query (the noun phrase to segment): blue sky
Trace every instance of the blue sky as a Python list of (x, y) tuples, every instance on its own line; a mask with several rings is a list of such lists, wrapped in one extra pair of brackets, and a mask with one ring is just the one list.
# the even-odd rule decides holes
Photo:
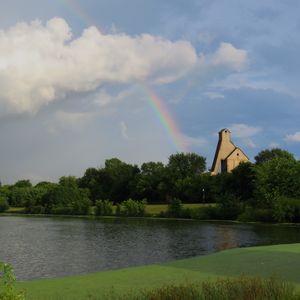
[(5, 183), (10, 183), (22, 178), (28, 178), (35, 182), (42, 180), (56, 180), (63, 175), (81, 176), (87, 167), (101, 167), (107, 158), (118, 157), (127, 162), (139, 164), (146, 161), (167, 161), (168, 156), (177, 150), (151, 108), (140, 82), (146, 83), (164, 102), (173, 116), (190, 150), (206, 157), (210, 168), (217, 141), (217, 130), (226, 127), (231, 129), (233, 142), (242, 148), (251, 159), (262, 149), (277, 147), (287, 149), (300, 158), (300, 124), (299, 120), (300, 104), (300, 62), (298, 58), (300, 47), (300, 2), (295, 0), (277, 1), (199, 0), (195, 1), (157, 0), (148, 1), (132, 0), (125, 1), (65, 0), (40, 1), (36, 0), (1, 0), (0, 23), (0, 180)]

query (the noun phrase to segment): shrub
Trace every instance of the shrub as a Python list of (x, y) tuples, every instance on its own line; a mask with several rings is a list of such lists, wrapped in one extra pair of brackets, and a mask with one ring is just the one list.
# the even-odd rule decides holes
[(130, 198), (130, 199), (127, 200), (121, 203), (120, 207), (118, 211), (118, 215), (124, 216), (135, 217), (140, 217), (145, 215), (146, 200), (140, 201), (136, 201)]
[(231, 220), (236, 220), (238, 216), (242, 211), (242, 206), (238, 198), (231, 194), (225, 194), (219, 199), (217, 207), (217, 217), (218, 219)]
[(172, 217), (181, 217), (183, 209), (183, 206), (181, 200), (177, 198), (173, 198), (175, 199), (171, 199), (169, 205), (168, 203), (167, 216)]
[(300, 295), (295, 292), (294, 286), (290, 284), (272, 277), (264, 279), (260, 278), (242, 277), (232, 279), (222, 279), (215, 281), (206, 281), (202, 283), (188, 283), (180, 285), (169, 285), (154, 289), (149, 291), (145, 290), (135, 294), (129, 294), (119, 298), (119, 300), (178, 300), (241, 300), (275, 300), (300, 300)]
[(271, 209), (261, 208), (256, 208), (249, 206), (247, 206), (244, 210), (238, 217), (238, 221), (245, 222), (252, 222), (256, 221), (263, 222), (274, 222), (275, 220), (273, 216), (273, 212)]
[(9, 264), (5, 264), (1, 262), (0, 263), (0, 300), (23, 300), (25, 299), (25, 295), (24, 291), (18, 292), (15, 291), (14, 286), (16, 279), (13, 273), (13, 269), (12, 268)]
[(45, 209), (44, 207), (40, 205), (35, 205), (37, 206), (31, 206), (26, 208), (25, 211), (26, 213), (33, 214), (43, 214), (45, 213)]
[(6, 197), (1, 196), (0, 199), (0, 212), (4, 212), (9, 209), (9, 205)]
[(192, 219), (204, 220), (208, 220), (217, 219), (218, 215), (218, 208), (214, 206), (208, 205), (210, 206), (205, 206), (197, 208), (191, 209), (190, 213)]
[(300, 220), (300, 200), (298, 199), (283, 197), (278, 197), (274, 203), (273, 214), (275, 220), (279, 222), (299, 222)]
[(111, 202), (107, 200), (97, 200), (95, 204), (96, 206), (95, 214), (98, 216), (111, 216), (113, 213), (113, 207), (112, 202)]

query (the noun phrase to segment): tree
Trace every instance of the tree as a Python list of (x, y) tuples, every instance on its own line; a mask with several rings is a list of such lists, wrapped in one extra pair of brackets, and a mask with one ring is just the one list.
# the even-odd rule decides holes
[(194, 153), (178, 153), (170, 156), (169, 159), (167, 167), (170, 175), (174, 178), (178, 179), (180, 178), (191, 177), (197, 175), (199, 175), (205, 171), (206, 167), (206, 159), (203, 157)]
[[(206, 168), (206, 160), (205, 158), (194, 153), (178, 153), (170, 156), (168, 163), (166, 167), (167, 173), (167, 180), (166, 184), (168, 193), (167, 198), (179, 198), (184, 201), (191, 201), (188, 195), (194, 188), (194, 183), (199, 180), (199, 178)], [(202, 190), (196, 197), (198, 196), (199, 200), (202, 198)]]
[(274, 201), (279, 197), (283, 196), (293, 198), (300, 198), (300, 162), (295, 160), (293, 157), (281, 157), (277, 156), (258, 166), (257, 169), (257, 193), (256, 198), (261, 201), (261, 205), (269, 207), (273, 207)]
[(135, 190), (135, 193), (138, 199), (147, 199), (148, 202), (163, 202), (165, 199), (164, 186), (163, 184), (166, 180), (166, 170), (162, 162), (148, 162), (141, 165), (141, 172), (137, 178), (137, 182)]
[(271, 160), (276, 157), (289, 159), (291, 160), (295, 160), (294, 155), (289, 152), (285, 150), (283, 150), (279, 148), (275, 148), (273, 149), (266, 149), (259, 152), (255, 157), (256, 164), (259, 165), (263, 164)]
[(88, 195), (88, 190), (79, 188), (75, 177), (70, 176), (66, 177), (61, 177), (58, 184), (45, 195), (43, 199), (43, 203), (45, 207), (45, 212), (52, 214), (66, 214), (83, 215), (88, 214), (89, 210), (91, 204)]
[(110, 186), (109, 194), (107, 198), (114, 202), (118, 203), (122, 201), (131, 197), (135, 189), (136, 184), (138, 176), (140, 172), (138, 166), (125, 163), (120, 160), (116, 158), (113, 158), (105, 161), (105, 167), (104, 171), (108, 176), (111, 183)]
[(0, 196), (0, 212), (4, 212), (9, 209), (9, 205), (6, 197), (4, 196)]
[(254, 165), (252, 163), (248, 162), (243, 162), (245, 163), (242, 163), (232, 171), (232, 182), (231, 187), (233, 188), (232, 192), (243, 201), (245, 201), (253, 198), (255, 193), (256, 183), (257, 178), (256, 169)]

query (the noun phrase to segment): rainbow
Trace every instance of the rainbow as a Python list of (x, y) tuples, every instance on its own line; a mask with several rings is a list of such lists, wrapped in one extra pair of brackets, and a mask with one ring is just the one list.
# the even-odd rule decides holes
[(95, 23), (93, 20), (82, 8), (75, 0), (61, 0), (61, 3), (65, 6), (68, 11), (85, 25), (88, 26), (95, 24)]
[(160, 99), (153, 89), (150, 89), (146, 84), (142, 84), (143, 88), (146, 92), (148, 102), (168, 136), (171, 141), (175, 147), (177, 152), (185, 152), (185, 153), (189, 152), (188, 145), (187, 147), (187, 142), (184, 137), (176, 123), (174, 118), (169, 111), (163, 100)]
[[(177, 152), (189, 152), (187, 142), (184, 137), (176, 123), (174, 118), (168, 109), (163, 100), (160, 99), (153, 89), (152, 89), (144, 83), (141, 85), (147, 96), (148, 103), (154, 112), (158, 119), (161, 125), (164, 129), (167, 135), (174, 146)], [(93, 19), (86, 13), (84, 11), (76, 1), (77, 0), (61, 0), (65, 7), (77, 18), (86, 25), (89, 26), (94, 24)]]

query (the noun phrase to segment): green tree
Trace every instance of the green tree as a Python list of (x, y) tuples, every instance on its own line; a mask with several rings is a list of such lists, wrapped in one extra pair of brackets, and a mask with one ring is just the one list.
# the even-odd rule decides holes
[(278, 156), (262, 164), (257, 167), (257, 178), (256, 195), (256, 199), (260, 202), (260, 206), (273, 207), (273, 203), (278, 196), (284, 196), (290, 198), (300, 198), (300, 162), (291, 157), (278, 157)]
[(178, 153), (170, 156), (169, 159), (167, 166), (169, 173), (173, 178), (178, 179), (182, 179), (186, 177), (190, 177), (201, 174), (205, 171), (206, 167), (206, 159), (203, 157), (194, 153)]
[(139, 199), (146, 199), (150, 203), (157, 202), (161, 202), (165, 201), (165, 197), (164, 184), (162, 183), (166, 182), (166, 170), (162, 162), (148, 162), (141, 165), (141, 172), (138, 176), (136, 182), (135, 193)]
[(275, 148), (273, 149), (266, 149), (259, 152), (255, 157), (255, 161), (257, 165), (260, 165), (265, 163), (277, 157), (280, 158), (284, 158), (290, 160), (295, 160), (294, 155), (289, 152), (285, 150), (279, 148)]
[(0, 213), (3, 212), (4, 212), (9, 209), (9, 205), (6, 197), (4, 196), (0, 196)]
[(43, 203), (45, 207), (45, 212), (52, 214), (64, 214), (85, 215), (89, 213), (91, 203), (88, 194), (88, 190), (79, 188), (75, 177), (69, 176), (67, 177), (61, 177), (57, 186), (49, 191), (43, 198)]
[(123, 201), (125, 199), (129, 198), (133, 195), (137, 181), (140, 170), (136, 165), (132, 165), (125, 163), (120, 160), (116, 158), (113, 158), (105, 161), (105, 169), (104, 169), (109, 178), (111, 183), (108, 197), (107, 198), (116, 203)]

